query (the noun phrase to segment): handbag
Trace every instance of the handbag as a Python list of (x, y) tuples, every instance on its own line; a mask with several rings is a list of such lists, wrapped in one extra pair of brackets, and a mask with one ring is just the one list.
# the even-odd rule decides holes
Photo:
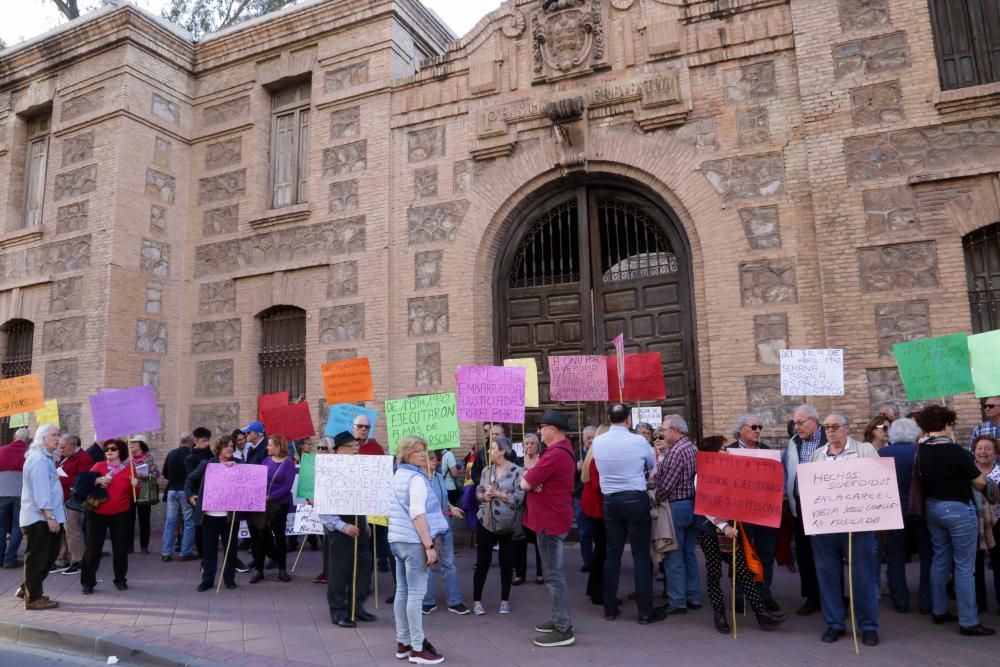
[(152, 506), (160, 503), (159, 490), (157, 480), (150, 476), (141, 478), (139, 488), (137, 492), (136, 501), (136, 505), (145, 505)]
[(918, 443), (914, 460), (908, 501), (907, 510), (907, 514), (914, 517), (923, 518), (925, 501), (924, 490), (922, 475), (920, 468), (919, 453), (919, 449), (920, 445)]

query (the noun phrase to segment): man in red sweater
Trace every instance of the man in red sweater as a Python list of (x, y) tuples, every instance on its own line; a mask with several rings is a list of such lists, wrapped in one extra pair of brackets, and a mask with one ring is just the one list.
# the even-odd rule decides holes
[(16, 558), (22, 539), (22, 535), (19, 525), (20, 505), (23, 475), (23, 468), (31, 432), (26, 428), (19, 428), (15, 433), (14, 441), (0, 448), (0, 557), (3, 567), (11, 569), (21, 567), (24, 563)]
[[(60, 554), (56, 562), (56, 567), (65, 575), (79, 574), (81, 563), (85, 549), (85, 538), (83, 526), (84, 513), (66, 507), (66, 522), (64, 526), (64, 540)], [(60, 438), (59, 446), (60, 458), (56, 468), (60, 471), (59, 480), (63, 489), (64, 503), (69, 501), (72, 487), (78, 475), (82, 472), (90, 470), (93, 464), (91, 457), (81, 447), (81, 440), (76, 436), (67, 434)]]

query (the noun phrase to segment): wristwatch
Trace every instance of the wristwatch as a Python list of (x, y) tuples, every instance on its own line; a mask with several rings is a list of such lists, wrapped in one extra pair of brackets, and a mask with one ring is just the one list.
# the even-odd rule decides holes
[(430, 545), (426, 545), (424, 546), (425, 550), (433, 550), (435, 549), (435, 545), (433, 543)]

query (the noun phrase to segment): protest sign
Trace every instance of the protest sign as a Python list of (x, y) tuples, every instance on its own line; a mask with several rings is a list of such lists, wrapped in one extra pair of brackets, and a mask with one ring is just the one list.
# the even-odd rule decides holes
[(550, 382), (549, 387), (549, 398), (554, 401), (606, 401), (608, 396), (608, 378), (604, 356), (577, 355), (575, 356), (549, 356), (548, 361)]
[(30, 413), (25, 412), (23, 413), (18, 413), (10, 415), (8, 427), (12, 429), (28, 426)]
[(316, 458), (316, 472), (314, 506), (319, 514), (356, 515), (388, 515), (392, 492), (393, 456), (338, 455), (324, 455)]
[(263, 422), (263, 416), (265, 411), (274, 408), (287, 406), (289, 403), (289, 391), (283, 391), (274, 393), (261, 395), (258, 398), (258, 419)]
[(374, 400), (374, 395), (370, 363), (368, 358), (362, 357), (328, 362), (322, 366), (322, 380), (326, 399), (328, 404), (349, 403), (370, 400)]
[(892, 458), (864, 458), (851, 460), (799, 464), (797, 475), (800, 497), (799, 508), (806, 535), (837, 533), (896, 530), (904, 527), (894, 462)]
[(96, 436), (98, 441), (134, 434), (160, 430), (162, 426), (156, 402), (156, 396), (152, 386), (146, 385), (127, 389), (104, 391), (89, 397), (89, 402)]
[(407, 435), (418, 435), (427, 441), (429, 450), (451, 449), (460, 446), (460, 437), (457, 415), (456, 397), (454, 393), (441, 393), (385, 401), (384, 405), (390, 453), (395, 453), (398, 440)]
[(660, 400), (666, 397), (661, 354), (657, 352), (624, 355), (625, 380), (623, 384), (620, 400), (618, 390), (619, 376), (616, 356), (605, 357), (608, 390), (603, 400), (620, 401)]
[(52, 424), (59, 428), (60, 424), (58, 410), (58, 401), (55, 399), (45, 401), (45, 407), (35, 411), (36, 425), (41, 426), (47, 424)]
[(698, 514), (768, 526), (776, 528), (780, 526), (784, 488), (784, 472), (780, 463), (770, 460), (750, 457), (734, 456), (719, 452), (698, 452), (697, 457), (698, 478), (694, 512)]
[(293, 534), (299, 535), (310, 534), (323, 534), (323, 527), (318, 515), (313, 506), (306, 504), (300, 504), (295, 506), (294, 519), (292, 530)]
[(355, 417), (362, 415), (367, 417), (371, 425), (370, 434), (374, 432), (378, 411), (349, 403), (341, 403), (329, 407), (327, 422), (324, 428), (324, 435), (333, 437), (340, 433), (345, 431), (353, 433), (353, 425)]
[(8, 378), (0, 381), (0, 417), (41, 409), (45, 407), (45, 402), (39, 374), (31, 374)]
[(755, 448), (753, 449), (731, 446), (726, 449), (727, 453), (733, 455), (766, 459), (781, 462), (782, 454), (781, 450), (773, 449), (763, 449)]
[(518, 359), (505, 359), (503, 363), (504, 367), (521, 367), (525, 369), (525, 407), (539, 407), (539, 396), (537, 372), (537, 366), (534, 358), (520, 358)]
[(617, 378), (617, 387), (620, 391), (623, 391), (624, 382), (626, 377), (624, 339), (624, 332), (613, 338), (613, 344), (615, 351)]
[(385, 527), (388, 527), (389, 519), (388, 521), (388, 516), (379, 516), (371, 515), (367, 517), (369, 524), (374, 525)]
[(893, 344), (893, 350), (907, 399), (913, 401), (934, 399), (945, 396), (972, 391), (973, 387), (967, 338), (966, 334), (954, 334), (932, 338), (928, 338)]
[(260, 512), (265, 511), (265, 502), (267, 482), (267, 467), (262, 465), (235, 465), (229, 466), (219, 463), (209, 463), (206, 468), (202, 496), (202, 511), (237, 511)]
[(300, 455), (297, 488), (297, 497), (308, 499), (313, 498), (314, 494), (315, 468), (315, 460), (317, 455), (314, 453), (304, 453)]
[(785, 349), (780, 351), (781, 395), (786, 396), (844, 396), (843, 357), (843, 349)]
[(525, 406), (525, 381), (526, 369), (522, 367), (488, 366), (472, 366), (460, 365), (456, 371), (458, 419), (464, 421), (511, 423), (520, 424), (524, 422)]
[(971, 363), (971, 373), (976, 397), (987, 397), (1000, 395), (1000, 329), (985, 333), (969, 336), (967, 340)]
[(662, 425), (662, 411), (660, 407), (641, 407), (641, 408), (631, 408), (632, 424), (634, 428), (640, 423), (646, 423), (650, 425), (655, 429)]
[(302, 402), (269, 409), (263, 414), (263, 421), (266, 432), (271, 435), (281, 435), (288, 440), (295, 440), (313, 436), (315, 432), (310, 409), (308, 403)]

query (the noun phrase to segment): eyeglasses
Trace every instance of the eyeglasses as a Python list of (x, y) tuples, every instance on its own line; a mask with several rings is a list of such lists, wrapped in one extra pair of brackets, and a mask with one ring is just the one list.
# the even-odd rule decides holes
[(370, 429), (370, 425), (366, 424), (354, 424), (354, 427), (357, 428)]
[(994, 409), (1000, 407), (1000, 404), (986, 404), (984, 405), (985, 409)]
[(810, 417), (805, 420), (799, 420), (793, 421), (793, 425), (797, 427), (805, 425), (808, 421), (818, 421), (816, 418)]
[(841, 429), (843, 425), (834, 423), (836, 424), (823, 424), (823, 427), (826, 431), (835, 432)]
[(758, 431), (762, 429), (762, 425), (758, 424), (751, 425), (749, 424), (744, 425), (754, 431)]
[(110, 446), (102, 449), (105, 452), (110, 452), (119, 453), (118, 448), (113, 446)]
[(879, 424), (881, 425), (877, 425), (873, 428), (880, 430), (885, 430), (888, 428), (887, 425), (883, 424)]

